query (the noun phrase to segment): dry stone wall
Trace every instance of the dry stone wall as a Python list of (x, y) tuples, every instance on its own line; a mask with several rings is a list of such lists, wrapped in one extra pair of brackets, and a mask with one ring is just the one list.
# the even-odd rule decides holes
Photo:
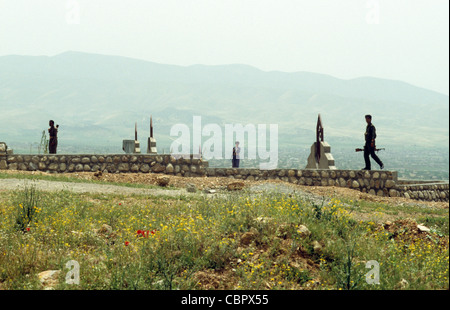
[(396, 171), (375, 170), (371, 171), (354, 170), (304, 169), (282, 169), (266, 170), (238, 168), (209, 168), (208, 162), (191, 155), (186, 158), (176, 158), (170, 155), (130, 154), (103, 155), (89, 154), (66, 155), (62, 154), (54, 155), (19, 155), (0, 152), (0, 170), (14, 170), (41, 171), (57, 173), (85, 172), (94, 172), (99, 171), (113, 173), (157, 173), (188, 177), (226, 177), (234, 179), (250, 180), (254, 181), (276, 179), (296, 184), (308, 186), (332, 186), (345, 187), (380, 196), (399, 197), (431, 201), (449, 201), (449, 182), (422, 183), (398, 180), (398, 176)]
[(131, 154), (109, 155), (93, 155), (85, 154), (83, 155), (10, 155), (0, 159), (0, 169), (53, 172), (54, 173), (89, 172), (95, 172), (99, 171), (113, 173), (162, 173), (186, 176), (201, 176), (205, 175), (205, 169), (208, 165), (208, 163), (192, 156), (189, 158), (178, 158), (168, 155), (149, 155)]

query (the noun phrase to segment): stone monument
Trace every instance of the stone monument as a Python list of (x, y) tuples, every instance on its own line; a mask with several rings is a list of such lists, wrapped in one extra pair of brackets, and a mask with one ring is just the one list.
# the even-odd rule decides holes
[(123, 140), (123, 146), (122, 148), (124, 152), (128, 154), (135, 153), (141, 153), (140, 148), (140, 144), (137, 138), (137, 123), (135, 123), (135, 139), (133, 140)]
[(153, 136), (153, 131), (152, 116), (150, 116), (150, 136), (148, 139), (147, 153), (150, 154), (157, 154), (156, 141), (156, 140)]
[(331, 153), (331, 148), (329, 144), (324, 141), (324, 131), (320, 115), (319, 113), (316, 129), (316, 141), (311, 147), (311, 152), (308, 158), (306, 169), (336, 169), (334, 159)]

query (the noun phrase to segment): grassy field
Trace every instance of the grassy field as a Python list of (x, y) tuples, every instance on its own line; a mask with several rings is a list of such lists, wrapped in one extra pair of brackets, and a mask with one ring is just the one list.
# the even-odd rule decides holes
[[(188, 289), (224, 289), (321, 290), (358, 289), (362, 290), (425, 289), (448, 289), (449, 285), (449, 210), (410, 205), (398, 206), (359, 200), (355, 201), (335, 197), (328, 203), (312, 202), (299, 195), (271, 193), (259, 194), (242, 191), (217, 195), (188, 197), (88, 194), (78, 194), (66, 191), (54, 193), (38, 191), (31, 185), (22, 191), (0, 191), (0, 289), (24, 290), (45, 288), (38, 279), (38, 273), (48, 270), (60, 270), (58, 281), (52, 288), (65, 290)], [(67, 261), (76, 260), (80, 267), (80, 284), (66, 284)], [(366, 266), (368, 261), (376, 261), (379, 268), (379, 284), (368, 284), (376, 278), (368, 275), (376, 271), (374, 265)], [(416, 223), (422, 223), (432, 230), (427, 233), (418, 231)]]

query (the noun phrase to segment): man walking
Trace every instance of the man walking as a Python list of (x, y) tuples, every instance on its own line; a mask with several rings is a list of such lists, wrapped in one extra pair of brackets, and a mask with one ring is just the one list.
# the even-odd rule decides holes
[(380, 169), (384, 169), (384, 165), (377, 155), (375, 153), (375, 149), (376, 129), (374, 125), (372, 123), (372, 116), (370, 115), (365, 115), (365, 117), (367, 125), (365, 135), (364, 157), (365, 161), (365, 168), (361, 169), (363, 170), (371, 170), (371, 162), (369, 156), (371, 156), (377, 163), (380, 167)]

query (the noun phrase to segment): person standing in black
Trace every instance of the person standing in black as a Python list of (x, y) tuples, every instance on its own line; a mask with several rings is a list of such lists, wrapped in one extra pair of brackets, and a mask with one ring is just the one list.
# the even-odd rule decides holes
[(233, 147), (232, 167), (235, 168), (239, 168), (240, 154), (240, 150), (239, 143), (237, 140), (235, 143), (235, 147)]
[(50, 128), (48, 130), (50, 138), (49, 141), (49, 153), (52, 154), (56, 154), (57, 144), (58, 143), (57, 138), (57, 134), (59, 125), (54, 126), (54, 121), (50, 119), (49, 124)]
[(371, 156), (377, 163), (380, 167), (380, 169), (384, 169), (384, 165), (377, 155), (375, 153), (375, 149), (376, 129), (374, 125), (372, 123), (372, 116), (370, 115), (365, 115), (365, 117), (367, 125), (365, 135), (364, 157), (365, 161), (365, 168), (361, 169), (363, 170), (371, 170), (371, 164), (369, 156)]

